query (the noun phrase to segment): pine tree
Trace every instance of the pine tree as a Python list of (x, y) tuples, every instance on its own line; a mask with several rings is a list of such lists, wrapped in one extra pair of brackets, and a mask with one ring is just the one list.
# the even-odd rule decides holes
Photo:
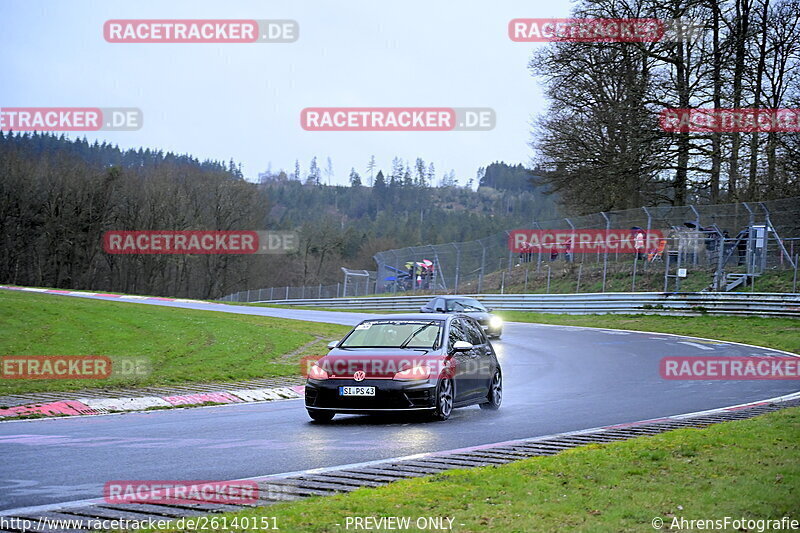
[(383, 173), (379, 170), (374, 182), (373, 189), (373, 193), (380, 199), (384, 199), (387, 191), (387, 187), (385, 179)]
[(301, 180), (300, 171), (300, 167), (299, 160), (295, 159), (295, 169), (293, 177), (293, 179), (299, 181)]
[(310, 164), (309, 173), (305, 184), (316, 185), (320, 185), (320, 171), (317, 162), (317, 158), (318, 157), (314, 156)]
[(424, 159), (417, 157), (415, 163), (416, 177), (416, 184), (421, 187), (427, 187), (427, 180)]
[(399, 157), (395, 157), (392, 161), (392, 167), (390, 177), (390, 183), (394, 182), (399, 183), (403, 179), (404, 171), (404, 166), (402, 161)]
[(369, 185), (373, 187), (374, 179), (374, 170), (376, 167), (375, 155), (372, 155), (368, 163), (367, 167), (367, 171), (369, 174)]
[(350, 183), (351, 187), (359, 187), (363, 184), (362, 183), (360, 175), (356, 172), (354, 168), (351, 168), (350, 175), (349, 174)]
[(330, 185), (333, 179), (334, 173), (332, 161), (329, 155), (326, 161), (325, 173), (327, 184)]

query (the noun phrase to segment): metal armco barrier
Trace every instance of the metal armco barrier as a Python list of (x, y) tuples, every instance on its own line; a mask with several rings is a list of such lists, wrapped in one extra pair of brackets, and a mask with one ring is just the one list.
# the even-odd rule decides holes
[[(467, 295), (478, 299), (488, 307), (497, 310), (513, 310), (565, 314), (639, 314), (643, 313), (666, 314), (698, 314), (776, 316), (800, 318), (800, 294), (794, 293), (651, 293), (594, 293), (572, 294), (479, 294)], [(270, 301), (269, 304), (345, 309), (416, 311), (434, 296), (341, 298), (321, 299), (298, 299)]]

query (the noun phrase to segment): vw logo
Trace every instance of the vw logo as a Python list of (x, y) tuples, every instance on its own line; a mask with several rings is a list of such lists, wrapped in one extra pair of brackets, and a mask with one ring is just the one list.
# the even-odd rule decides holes
[(366, 375), (364, 371), (356, 371), (353, 376), (354, 380), (357, 381), (362, 381), (365, 379)]

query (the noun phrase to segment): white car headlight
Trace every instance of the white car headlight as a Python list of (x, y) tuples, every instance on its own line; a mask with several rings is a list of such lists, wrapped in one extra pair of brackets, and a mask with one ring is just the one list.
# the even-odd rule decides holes
[(490, 318), (490, 326), (495, 329), (498, 328), (502, 327), (503, 323), (503, 321), (500, 317), (494, 316)]

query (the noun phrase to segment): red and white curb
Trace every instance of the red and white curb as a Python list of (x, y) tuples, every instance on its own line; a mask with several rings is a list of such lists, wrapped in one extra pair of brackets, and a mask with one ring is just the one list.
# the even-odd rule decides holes
[(304, 386), (234, 390), (223, 392), (203, 392), (166, 396), (153, 396), (110, 398), (85, 398), (74, 400), (30, 404), (0, 409), (0, 419), (32, 415), (61, 416), (95, 415), (145, 410), (152, 408), (168, 408), (212, 403), (217, 404), (230, 404), (260, 402), (303, 398), (304, 394)]
[(84, 291), (79, 291), (52, 289), (42, 288), (24, 287), (9, 285), (0, 285), (0, 289), (13, 290), (29, 292), (64, 295), (87, 297), (96, 296), (106, 298), (118, 298), (122, 300), (153, 301), (204, 304), (210, 304), (225, 305), (218, 302), (196, 300), (192, 299), (170, 298), (166, 297), (144, 296)]

